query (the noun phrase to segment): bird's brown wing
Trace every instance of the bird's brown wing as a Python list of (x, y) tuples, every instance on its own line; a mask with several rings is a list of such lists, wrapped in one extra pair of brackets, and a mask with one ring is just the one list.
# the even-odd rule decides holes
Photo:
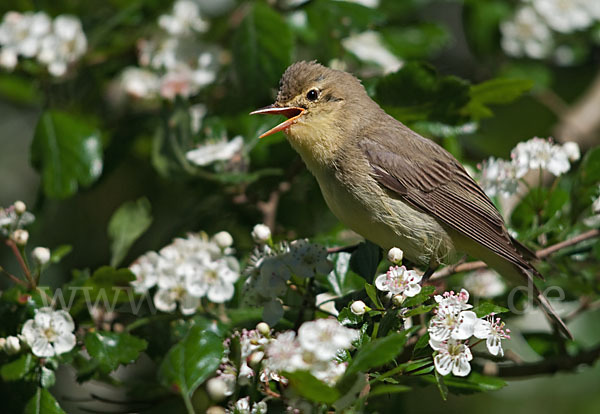
[[(387, 139), (363, 137), (359, 144), (372, 168), (375, 177), (381, 185), (396, 194), (403, 200), (419, 210), (429, 213), (441, 222), (453, 229), (479, 243), (512, 263), (541, 277), (540, 273), (520, 254), (507, 231), (502, 218), (495, 206), (479, 186), (469, 175), (456, 159), (435, 143), (419, 136), (406, 128), (397, 132), (412, 135), (412, 139), (418, 140), (418, 145), (414, 146), (414, 142), (400, 142), (392, 136)], [(409, 157), (406, 145), (413, 146), (412, 155), (416, 152), (418, 156)], [(427, 156), (420, 155), (427, 152)]]

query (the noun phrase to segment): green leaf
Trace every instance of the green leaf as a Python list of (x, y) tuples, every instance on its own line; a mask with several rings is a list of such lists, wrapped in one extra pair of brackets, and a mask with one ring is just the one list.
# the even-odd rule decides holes
[(563, 352), (561, 345), (552, 334), (544, 333), (524, 333), (523, 335), (529, 345), (536, 353), (545, 358), (553, 356), (560, 356)]
[(450, 39), (448, 31), (439, 25), (431, 23), (421, 23), (410, 26), (395, 26), (387, 27), (381, 30), (383, 38), (393, 53), (405, 59), (419, 59), (426, 58), (437, 52), (447, 44)]
[(436, 371), (435, 369), (434, 374), (435, 382), (442, 398), (445, 402), (447, 399), (448, 393), (448, 389), (445, 383), (444, 379), (445, 378)]
[(146, 349), (147, 345), (146, 341), (124, 332), (119, 333), (115, 332), (99, 331), (89, 332), (85, 336), (84, 341), (86, 349), (92, 358), (97, 362), (100, 369), (103, 373), (108, 373), (116, 369), (121, 364), (127, 364), (135, 361), (141, 352)]
[(99, 131), (81, 120), (67, 113), (48, 109), (41, 117), (36, 128), (31, 149), (31, 160), (35, 168), (41, 173), (44, 193), (49, 197), (61, 199), (66, 198), (76, 193), (79, 186), (88, 187), (100, 176), (103, 167), (102, 156), (102, 144)]
[(417, 315), (430, 312), (436, 305), (434, 304), (430, 304), (432, 305), (423, 305), (410, 310), (406, 312), (403, 316), (406, 318)]
[(499, 390), (506, 385), (506, 381), (497, 377), (491, 377), (485, 376), (476, 372), (471, 372), (469, 376), (465, 377), (458, 377), (451, 375), (446, 376), (443, 380), (448, 389), (450, 389), (453, 393), (462, 394), (468, 394), (476, 392), (486, 392)]
[(469, 96), (470, 94), (470, 102), (461, 110), (465, 114), (470, 115), (475, 119), (479, 119), (492, 116), (492, 112), (487, 105), (492, 104), (504, 104), (512, 102), (519, 97), (525, 92), (531, 89), (533, 85), (533, 81), (526, 79), (504, 78), (496, 78), (470, 87)]
[(72, 246), (70, 245), (61, 245), (56, 248), (52, 250), (51, 255), (50, 262), (55, 264), (60, 262), (62, 259), (72, 251)]
[(340, 252), (333, 257), (334, 266), (333, 271), (327, 275), (327, 280), (333, 293), (337, 296), (343, 296), (354, 291), (362, 289), (364, 285), (364, 280), (354, 272), (349, 269), (350, 265), (351, 255), (350, 253)]
[(468, 0), (463, 3), (465, 3), (463, 16), (464, 30), (466, 34), (470, 49), (478, 56), (488, 56), (496, 53), (499, 48), (499, 32), (498, 28), (500, 23), (508, 18), (514, 9), (505, 0)]
[(69, 313), (75, 315), (83, 309), (99, 305), (103, 306), (108, 309), (114, 309), (118, 303), (131, 302), (134, 297), (130, 282), (136, 279), (134, 275), (128, 268), (115, 269), (109, 266), (102, 266), (95, 271), (90, 278), (83, 276), (72, 285), (70, 291), (71, 297), (67, 299), (74, 302)]
[(435, 291), (435, 286), (427, 285), (422, 287), (421, 291), (413, 297), (408, 297), (401, 305), (406, 308), (411, 307), (417, 306), (428, 300)]
[(44, 388), (49, 388), (53, 386), (55, 384), (56, 380), (55, 372), (52, 370), (44, 366), (41, 370), (40, 385)]
[(598, 191), (598, 185), (600, 182), (600, 145), (589, 150), (582, 159), (571, 194), (571, 199), (573, 204), (574, 218), (577, 218), (586, 208), (590, 206), (595, 198), (599, 196)]
[(38, 388), (35, 394), (28, 402), (24, 410), (24, 414), (67, 414), (62, 409), (56, 400), (48, 390), (44, 388)]
[(371, 300), (374, 306), (378, 309), (382, 309), (384, 307), (383, 306), (377, 295), (377, 289), (372, 285), (368, 283), (365, 283), (365, 290), (368, 296)]
[(111, 218), (108, 227), (108, 234), (111, 241), (111, 260), (110, 265), (116, 267), (125, 257), (130, 247), (149, 227), (152, 222), (151, 209), (150, 201), (143, 197), (134, 202), (127, 202), (120, 206)]
[(467, 121), (460, 111), (469, 101), (469, 85), (466, 81), (453, 76), (440, 76), (433, 66), (423, 63), (408, 62), (400, 70), (381, 79), (376, 86), (376, 97), (379, 103), (393, 116), (404, 122), (410, 122), (427, 120), (447, 123), (451, 125)]
[(498, 305), (496, 305), (490, 302), (484, 302), (479, 304), (472, 309), (471, 310), (475, 313), (478, 318), (484, 317), (492, 313), (498, 314), (500, 313), (504, 313), (509, 311), (509, 309), (503, 307)]
[(400, 333), (394, 333), (382, 338), (378, 338), (360, 348), (347, 368), (345, 375), (350, 375), (357, 372), (367, 372), (370, 368), (374, 368), (385, 364), (393, 360), (398, 354), (402, 352), (407, 339), (407, 330)]
[(233, 51), (234, 61), (232, 66), (235, 72), (240, 91), (237, 96), (245, 96), (251, 102), (270, 101), (272, 98), (271, 91), (278, 83), (280, 77), (292, 60), (293, 46), (293, 36), (291, 30), (279, 14), (265, 4), (256, 2), (243, 9), (246, 13), (241, 23), (233, 36)]
[(381, 254), (381, 249), (376, 245), (368, 241), (361, 243), (353, 252), (350, 259), (350, 268), (356, 273), (362, 277), (368, 282), (372, 282), (377, 271), (377, 268), (382, 257)]
[(31, 353), (27, 353), (22, 355), (17, 359), (7, 364), (3, 365), (0, 369), (0, 375), (4, 381), (13, 381), (18, 380), (22, 378), (28, 373), (32, 370), (36, 363), (36, 361)]
[(352, 312), (349, 308), (350, 307), (345, 307), (340, 311), (338, 316), (338, 320), (342, 325), (347, 326), (357, 325), (362, 321), (363, 317), (362, 315), (357, 315)]
[(292, 372), (283, 372), (284, 377), (288, 379), (291, 387), (301, 396), (311, 401), (329, 404), (332, 404), (340, 398), (340, 392), (335, 388), (330, 386), (316, 378), (309, 371), (296, 371)]
[(175, 387), (185, 398), (189, 398), (200, 384), (214, 374), (220, 363), (224, 350), (221, 338), (212, 332), (204, 330), (200, 327), (194, 326), (184, 338), (169, 350), (158, 371), (159, 380), (165, 386), (171, 389)]
[(37, 87), (34, 79), (22, 77), (15, 74), (8, 74), (2, 73), (0, 76), (0, 95), (4, 98), (20, 104), (35, 104), (41, 101), (41, 95)]
[(369, 398), (374, 397), (379, 395), (383, 395), (399, 393), (407, 392), (412, 390), (412, 388), (408, 386), (404, 385), (384, 384), (372, 388), (368, 395)]

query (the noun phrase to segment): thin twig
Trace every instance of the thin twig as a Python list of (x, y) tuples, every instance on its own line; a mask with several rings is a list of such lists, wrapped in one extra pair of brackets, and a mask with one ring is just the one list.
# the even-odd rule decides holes
[[(536, 255), (540, 260), (560, 250), (574, 245), (586, 240), (600, 236), (600, 229), (593, 229), (569, 239), (543, 249), (536, 251)], [(448, 266), (436, 272), (431, 276), (430, 280), (436, 280), (444, 278), (456, 273), (481, 269), (487, 267), (486, 263), (482, 261), (475, 261), (449, 266)]]
[(26, 277), (29, 282), (31, 288), (35, 288), (36, 284), (30, 272), (28, 267), (25, 262), (18, 247), (14, 241), (10, 239), (6, 239), (5, 244), (10, 247), (14, 254)]
[(275, 190), (270, 193), (268, 201), (259, 201), (257, 204), (258, 209), (262, 212), (263, 216), (263, 223), (268, 226), (272, 230), (274, 230), (275, 226), (277, 210), (281, 195), (286, 192), (290, 190), (291, 186), (290, 182), (281, 182)]
[(0, 272), (2, 272), (3, 273), (13, 281), (18, 284), (22, 285), (23, 286), (27, 286), (27, 285), (24, 281), (20, 279), (8, 272), (4, 269), (0, 267)]
[(545, 359), (538, 362), (524, 364), (502, 365), (498, 365), (498, 376), (503, 377), (526, 377), (535, 375), (552, 374), (561, 371), (572, 371), (576, 369), (581, 365), (592, 365), (600, 356), (600, 346), (590, 350), (581, 352), (573, 356), (565, 355), (561, 355)]

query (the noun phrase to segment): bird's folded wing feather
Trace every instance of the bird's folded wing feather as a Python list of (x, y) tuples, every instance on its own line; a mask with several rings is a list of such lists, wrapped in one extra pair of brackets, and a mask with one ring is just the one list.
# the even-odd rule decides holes
[(502, 257), (518, 266), (541, 276), (523, 257), (512, 243), (501, 216), (489, 198), (456, 160), (442, 148), (406, 129), (400, 132), (414, 134), (412, 137), (420, 141), (420, 151), (434, 154), (432, 157), (411, 157), (406, 154), (406, 148), (392, 137), (362, 137), (359, 144), (372, 168), (375, 177), (381, 185), (396, 194), (404, 201), (416, 208), (430, 214), (446, 225), (486, 247)]

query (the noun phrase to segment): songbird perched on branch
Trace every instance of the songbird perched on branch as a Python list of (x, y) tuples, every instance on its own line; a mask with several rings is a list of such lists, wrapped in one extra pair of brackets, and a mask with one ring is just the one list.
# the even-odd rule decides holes
[(527, 283), (533, 287), (537, 300), (548, 317), (567, 337), (573, 338), (569, 330), (533, 282), (534, 277), (543, 278), (530, 262), (536, 258), (534, 253), (509, 235), (502, 217), (490, 199), (453, 156), (434, 142), (419, 135), (389, 115), (371, 99), (358, 79), (349, 73), (330, 69), (314, 62), (299, 62), (290, 66), (282, 76), (278, 96), (273, 105), (257, 110), (251, 114), (277, 114), (287, 116), (287, 120), (261, 135), (261, 138), (284, 130), (290, 143), (316, 178), (328, 207), (343, 223), (367, 239), (386, 249), (397, 246), (402, 248), (406, 259), (426, 267), (425, 279), (441, 264), (448, 263), (456, 252), (463, 252), (481, 259), (504, 276), (520, 284)]

